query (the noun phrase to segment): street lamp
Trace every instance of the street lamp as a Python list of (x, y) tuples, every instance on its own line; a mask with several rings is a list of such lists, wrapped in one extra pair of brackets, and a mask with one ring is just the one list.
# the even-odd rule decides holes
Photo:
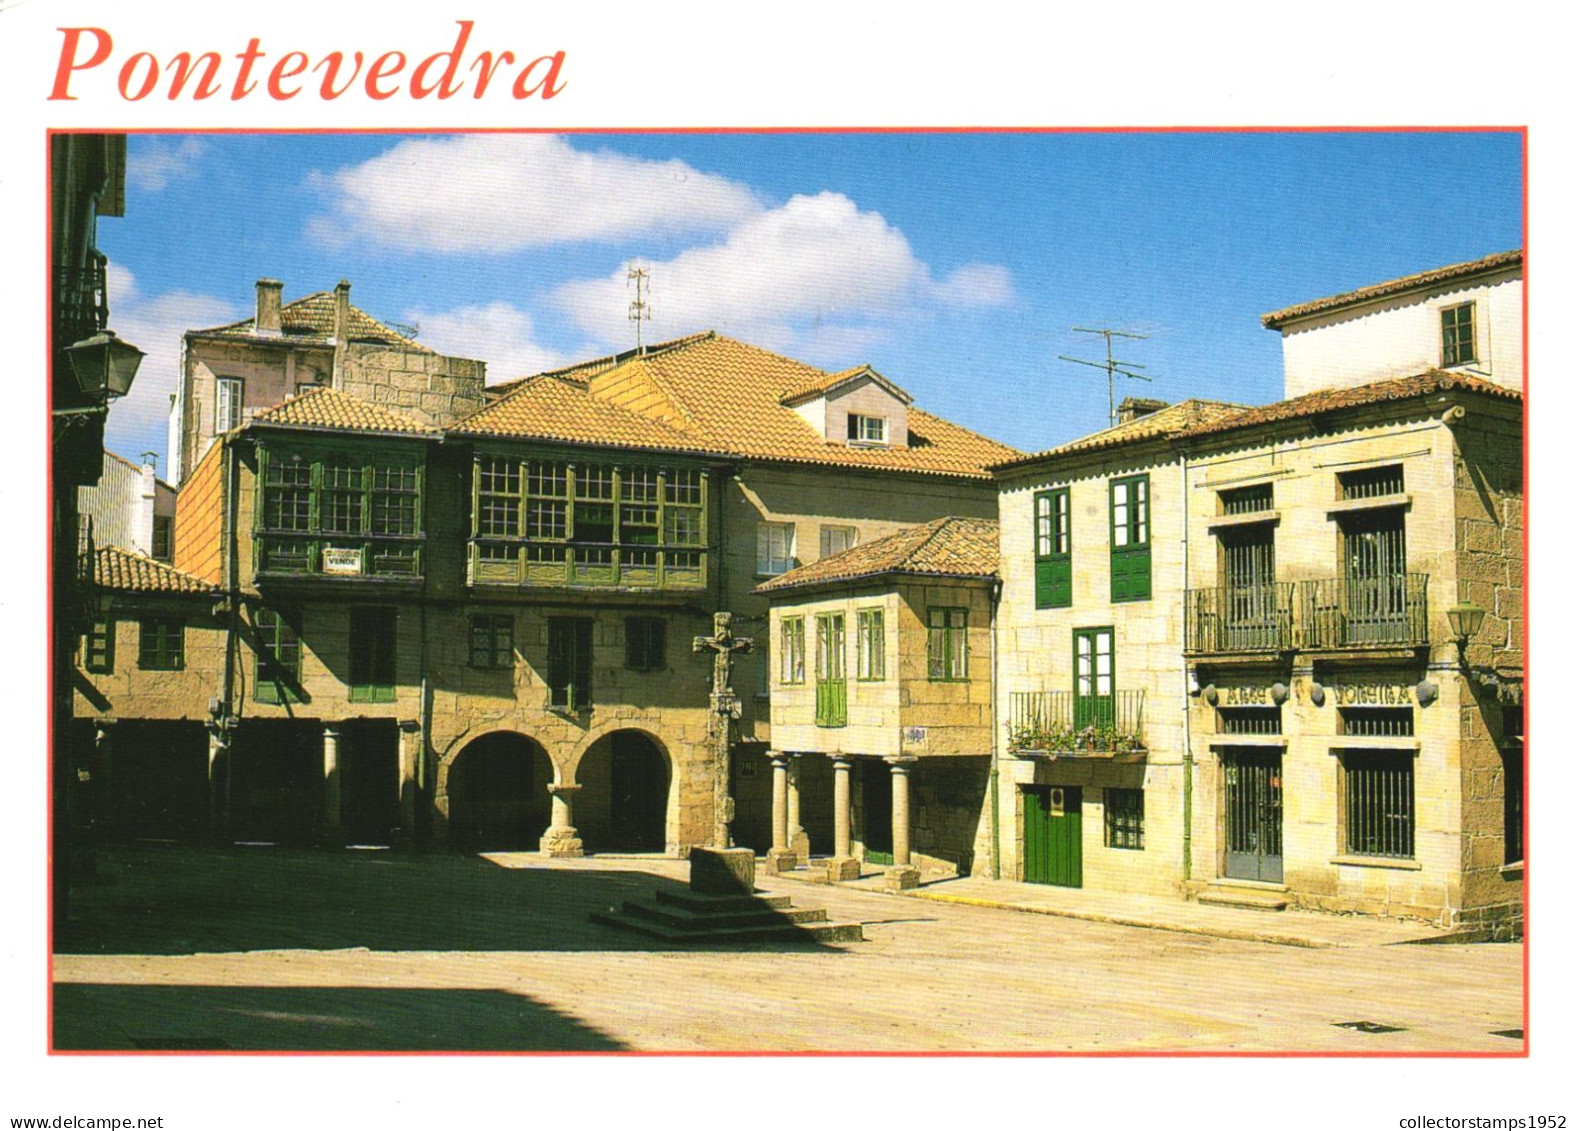
[(131, 344), (121, 340), (111, 330), (104, 330), (64, 349), (82, 393), (93, 399), (111, 399), (127, 395), (145, 353)]
[(1470, 601), (1462, 601), (1446, 610), (1448, 625), (1455, 641), (1459, 655), (1459, 661), (1465, 665), (1465, 649), (1468, 641), (1480, 628), (1486, 614), (1486, 610)]

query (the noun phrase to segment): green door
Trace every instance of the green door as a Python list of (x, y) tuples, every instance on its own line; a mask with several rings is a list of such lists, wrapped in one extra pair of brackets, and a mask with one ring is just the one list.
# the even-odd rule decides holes
[(1024, 786), (1024, 877), (1027, 882), (1082, 888), (1082, 861), (1081, 788), (1068, 786)]

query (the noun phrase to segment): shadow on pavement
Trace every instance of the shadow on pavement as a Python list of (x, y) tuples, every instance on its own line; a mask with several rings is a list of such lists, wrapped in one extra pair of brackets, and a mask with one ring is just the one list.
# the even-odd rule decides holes
[(525, 995), (492, 990), (472, 990), (68, 984), (55, 986), (55, 1050), (240, 1051), (256, 1050), (371, 1051), (616, 1051), (627, 1046)]
[[(642, 871), (606, 868), (503, 868), (477, 856), (437, 852), (418, 855), (236, 847), (201, 848), (161, 845), (101, 849), (99, 882), (72, 888), (69, 919), (56, 927), (55, 953), (168, 955), (286, 949), (331, 950), (362, 947), (375, 951), (666, 951), (691, 949), (685, 944), (647, 938), (588, 922), (589, 914), (620, 907), (625, 900), (650, 899), (656, 891), (687, 892), (686, 884)], [(807, 941), (737, 943), (733, 948), (755, 952), (841, 949)]]

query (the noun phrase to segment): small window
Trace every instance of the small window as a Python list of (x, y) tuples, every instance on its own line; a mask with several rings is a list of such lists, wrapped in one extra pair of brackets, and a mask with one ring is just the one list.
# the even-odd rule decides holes
[(1370, 751), (1348, 751), (1343, 758), (1345, 782), (1345, 847), (1348, 854), (1391, 858), (1410, 859), (1414, 856), (1414, 755), (1410, 752)]
[(1442, 368), (1471, 364), (1478, 360), (1474, 330), (1474, 306), (1472, 302), (1445, 308), (1441, 311), (1442, 354)]
[(859, 443), (885, 444), (887, 440), (887, 418), (851, 413), (847, 416), (847, 434), (850, 442)]
[(492, 614), (475, 614), (470, 617), (470, 666), (477, 669), (512, 670), (514, 666), (514, 619), (512, 615)]
[(1523, 861), (1525, 857), (1523, 834), (1524, 754), (1521, 746), (1502, 750), (1503, 770), (1504, 864), (1513, 864)]
[(1256, 513), (1274, 509), (1274, 483), (1265, 483), (1239, 488), (1224, 490), (1219, 493), (1222, 515), (1229, 516)]
[(179, 617), (149, 617), (140, 622), (139, 653), (139, 667), (146, 670), (181, 670), (184, 666), (184, 623)]
[(153, 543), (151, 556), (159, 560), (169, 562), (173, 556), (173, 516), (167, 516), (155, 515), (153, 522)]
[(89, 673), (104, 674), (112, 672), (114, 668), (114, 646), (115, 624), (113, 620), (106, 618), (93, 621), (83, 638), (83, 665)]
[(1053, 608), (1072, 607), (1071, 548), (1071, 519), (1069, 489), (1064, 487), (1037, 493), (1034, 497), (1035, 591), (1036, 608)]
[(549, 617), (549, 650), (548, 661), (549, 707), (573, 713), (590, 707), (592, 703), (592, 619), (585, 617)]
[(803, 617), (785, 617), (780, 622), (780, 664), (779, 681), (783, 684), (802, 684), (805, 680), (805, 626)]
[(1110, 848), (1140, 850), (1144, 849), (1144, 791), (1140, 789), (1121, 789), (1109, 788), (1104, 790), (1105, 826), (1105, 845)]
[(666, 621), (658, 617), (628, 617), (626, 621), (626, 668), (638, 671), (657, 671), (666, 668)]
[(758, 547), (757, 574), (772, 576), (784, 573), (795, 566), (795, 525), (791, 523), (767, 522), (758, 527)]
[(857, 678), (861, 681), (881, 681), (885, 679), (885, 634), (884, 611), (880, 609), (866, 609), (857, 612)]
[(1228, 707), (1218, 708), (1218, 733), (1236, 735), (1278, 735), (1282, 733), (1282, 718), (1280, 706), (1257, 706), (1253, 707)]
[(961, 681), (967, 679), (967, 608), (929, 608), (928, 613), (928, 672), (931, 681)]
[(1390, 737), (1404, 737), (1414, 735), (1414, 714), (1411, 707), (1383, 707), (1361, 706), (1339, 708), (1339, 715), (1341, 726), (1340, 733), (1347, 736)]
[(858, 541), (858, 528), (853, 526), (839, 525), (823, 525), (820, 529), (820, 555), (824, 558), (843, 552), (855, 546)]
[(240, 426), (242, 419), (242, 410), (244, 395), (244, 383), (241, 378), (231, 377), (221, 377), (217, 379), (215, 430), (219, 433), (228, 432)]
[(1341, 501), (1352, 501), (1401, 494), (1405, 491), (1403, 466), (1397, 464), (1338, 474)]
[(255, 687), (254, 698), (260, 702), (277, 703), (301, 701), (301, 646), (298, 632), (290, 618), (276, 609), (264, 608), (257, 610), (254, 619), (256, 642)]
[(352, 607), (350, 618), (350, 701), (355, 702), (392, 702), (395, 698), (396, 666), (396, 609), (389, 607)]

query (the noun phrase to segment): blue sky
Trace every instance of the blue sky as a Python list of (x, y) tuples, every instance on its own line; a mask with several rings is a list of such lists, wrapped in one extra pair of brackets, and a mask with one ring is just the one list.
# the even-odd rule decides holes
[(1196, 395), (1258, 404), (1280, 396), (1280, 343), (1257, 319), (1277, 307), (1521, 245), (1521, 136), (1513, 133), (1379, 133), (809, 134), (133, 135), (126, 216), (101, 222), (99, 241), (112, 260), (112, 327), (149, 353), (132, 395), (112, 410), (107, 445), (127, 455), (164, 450), (164, 413), (176, 379), (181, 331), (250, 316), (257, 277), (283, 279), (287, 301), (350, 278), (353, 303), (375, 316), (419, 325), (421, 340), (445, 352), (486, 359), (493, 382), (634, 345), (624, 270), (637, 259), (652, 273), (651, 341), (709, 327), (833, 370), (867, 362), (911, 392), (921, 406), (1022, 449), (1040, 449), (1105, 426), (1105, 376), (1056, 357), (1097, 357), (1101, 345), (1069, 328), (1106, 325), (1150, 335), (1119, 354), (1145, 366), (1154, 383), (1120, 382), (1119, 392), (1177, 400)]

